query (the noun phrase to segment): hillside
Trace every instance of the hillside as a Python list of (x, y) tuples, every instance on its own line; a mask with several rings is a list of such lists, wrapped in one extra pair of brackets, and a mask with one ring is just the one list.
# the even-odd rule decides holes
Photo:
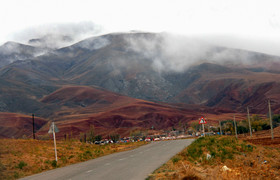
[(42, 48), (36, 47), (15, 42), (7, 42), (1, 46), (0, 47), (0, 67), (2, 67), (16, 61), (31, 59), (37, 56), (44, 54), (47, 50)]
[[(272, 109), (275, 113), (279, 111), (280, 91), (280, 57), (260, 53), (203, 44), (187, 38), (175, 38), (169, 34), (141, 33), (115, 33), (86, 39), (73, 45), (52, 51), (43, 55), (25, 59), (8, 64), (0, 68), (0, 111), (24, 114), (34, 113), (38, 116), (50, 120), (57, 120), (64, 132), (74, 131), (77, 133), (86, 129), (91, 123), (98, 127), (100, 132), (106, 133), (116, 129), (119, 133), (128, 134), (132, 128), (148, 128), (152, 125), (160, 129), (176, 126), (180, 122), (187, 122), (197, 118), (202, 114), (207, 114), (211, 117), (228, 117), (227, 113), (244, 113), (248, 105), (252, 113), (267, 113), (267, 99), (271, 99)], [(27, 48), (36, 48), (31, 46)]]
[[(177, 126), (179, 122), (183, 124), (188, 122), (191, 120), (196, 119), (200, 116), (194, 111), (190, 110), (168, 105), (163, 105), (143, 100), (131, 98), (107, 91), (85, 86), (71, 86), (69, 87), (64, 87), (45, 97), (41, 101), (50, 107), (52, 104), (59, 105), (60, 109), (58, 108), (54, 114), (50, 117), (57, 122), (56, 123), (60, 130), (58, 136), (62, 137), (67, 133), (77, 136), (82, 132), (87, 132), (92, 124), (94, 126), (96, 133), (103, 135), (107, 135), (111, 133), (118, 133), (122, 135), (128, 135), (133, 130), (137, 129), (142, 130), (149, 129), (153, 126), (157, 130), (166, 129), (173, 126)], [(40, 130), (39, 134), (44, 134), (49, 130), (47, 125)]]
[[(22, 138), (23, 136), (28, 137), (32, 137), (32, 133), (33, 129), (32, 124), (32, 117), (30, 116), (20, 114), (10, 113), (0, 113), (0, 138)], [(46, 124), (47, 122), (46, 120), (41, 118), (35, 117), (34, 126), (35, 124), (35, 132), (39, 130), (42, 126)]]
[[(259, 53), (225, 48), (211, 47), (207, 47), (202, 50), (200, 57), (192, 56), (181, 56), (186, 49), (189, 54), (188, 48), (179, 49), (181, 52), (174, 54), (166, 49), (169, 38), (162, 34), (143, 33), (121, 34), (110, 34), (98, 37), (90, 38), (68, 47), (63, 48), (30, 61), (23, 61), (14, 63), (0, 70), (0, 78), (4, 78), (13, 81), (27, 82), (31, 85), (51, 85), (71, 84), (102, 87), (107, 90), (140, 99), (152, 101), (173, 102), (177, 102), (189, 104), (202, 104), (213, 107), (224, 107), (225, 103), (227, 108), (241, 110), (248, 105), (251, 106), (257, 106), (254, 112), (264, 112), (263, 99), (271, 98), (277, 103), (279, 99), (277, 92), (279, 84), (279, 74), (278, 67), (280, 67), (279, 57), (271, 56)], [(262, 99), (254, 99), (260, 93), (264, 95)], [(170, 61), (178, 64), (176, 65), (167, 63)], [(273, 105), (273, 109), (278, 110), (277, 106)], [(159, 65), (155, 64), (158, 60)]]

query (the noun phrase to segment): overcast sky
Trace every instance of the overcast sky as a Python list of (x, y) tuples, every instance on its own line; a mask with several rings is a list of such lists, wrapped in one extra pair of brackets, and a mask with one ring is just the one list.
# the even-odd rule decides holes
[[(9, 40), (22, 41), (26, 36), (31, 36), (39, 31), (46, 31), (55, 27), (55, 24), (67, 24), (62, 31), (68, 32), (71, 28), (70, 24), (74, 24), (75, 28), (85, 26), (90, 29), (90, 34), (95, 35), (106, 33), (123, 31), (138, 30), (154, 32), (169, 32), (189, 36), (202, 37), (207, 41), (231, 47), (239, 48), (280, 55), (280, 2), (277, 0), (236, 0), (229, 1), (225, 0), (133, 0), (44, 0), (0, 0), (0, 20), (1, 24), (0, 33), (0, 45)], [(85, 33), (85, 31), (80, 31), (77, 33)]]

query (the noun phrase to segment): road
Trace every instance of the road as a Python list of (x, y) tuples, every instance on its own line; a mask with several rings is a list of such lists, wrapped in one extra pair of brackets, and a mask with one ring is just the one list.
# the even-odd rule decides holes
[(142, 146), (136, 149), (128, 151), (116, 153), (98, 158), (84, 162), (71, 165), (65, 167), (59, 168), (23, 178), (23, 179), (34, 180), (74, 180), (94, 179), (99, 180), (131, 180), (129, 179), (138, 180), (143, 180), (156, 169), (169, 160), (170, 158), (190, 144), (194, 139), (185, 139), (183, 140), (161, 141), (157, 142), (153, 142), (147, 145)]

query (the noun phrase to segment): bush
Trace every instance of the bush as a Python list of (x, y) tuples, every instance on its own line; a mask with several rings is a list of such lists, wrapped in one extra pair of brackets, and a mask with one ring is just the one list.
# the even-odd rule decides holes
[(102, 140), (102, 136), (101, 135), (97, 135), (95, 138), (96, 141), (101, 141)]
[(19, 178), (20, 175), (19, 174), (16, 170), (14, 173), (14, 178), (17, 178), (15, 179)]
[(17, 167), (17, 168), (22, 169), (24, 169), (22, 168), (28, 165), (24, 162), (24, 161), (20, 161)]
[(45, 160), (44, 163), (49, 164), (51, 164), (51, 161), (49, 160)]
[(64, 164), (68, 162), (67, 158), (65, 156), (61, 156), (60, 160), (64, 163)]
[(52, 167), (56, 168), (57, 166), (57, 161), (55, 160), (54, 159), (51, 163)]
[(92, 158), (92, 154), (91, 151), (88, 150), (83, 153), (83, 157), (84, 159), (88, 159)]
[(181, 158), (177, 157), (173, 157), (175, 158), (172, 158), (172, 161), (174, 164), (178, 162)]
[(0, 161), (0, 173), (5, 170), (6, 170), (6, 168)]

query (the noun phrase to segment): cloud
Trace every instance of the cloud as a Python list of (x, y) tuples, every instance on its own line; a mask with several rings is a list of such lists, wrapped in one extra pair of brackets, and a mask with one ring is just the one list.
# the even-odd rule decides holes
[[(220, 64), (225, 65), (233, 65), (237, 66), (242, 65), (252, 65), (257, 66), (261, 63), (268, 61), (273, 62), (280, 61), (280, 58), (260, 53), (238, 49), (230, 48), (226, 47), (227, 43), (220, 43), (210, 38), (195, 36), (190, 37), (177, 35), (166, 33), (157, 34), (142, 36), (135, 36), (132, 38), (126, 38), (128, 45), (127, 49), (135, 52), (139, 54), (142, 58), (150, 61), (151, 65), (155, 71), (162, 72), (182, 72), (186, 70), (190, 67), (205, 62)], [(225, 41), (228, 39), (220, 39), (220, 41)]]
[(143, 36), (134, 38), (130, 38), (126, 39), (128, 43), (128, 50), (131, 50), (137, 53), (142, 55), (144, 59), (147, 59), (151, 61), (151, 64), (154, 69), (159, 72), (165, 72), (172, 71), (181, 72), (193, 65), (197, 63), (202, 62), (205, 58), (207, 53), (210, 49), (210, 46), (207, 44), (191, 38), (187, 38), (183, 36), (179, 36), (165, 33), (155, 34), (154, 37), (148, 36)]
[(97, 35), (102, 32), (102, 27), (91, 22), (80, 22), (78, 23), (64, 23), (56, 24), (58, 23), (39, 25), (41, 26), (36, 26), (28, 28), (13, 35), (13, 40), (19, 42), (26, 43), (31, 45), (44, 47), (49, 48), (57, 48), (64, 47), (84, 39), (91, 36)]
[(85, 49), (92, 50), (96, 50), (104, 47), (110, 44), (110, 41), (108, 39), (101, 36), (97, 37), (93, 37), (80, 42), (74, 46), (78, 46)]

